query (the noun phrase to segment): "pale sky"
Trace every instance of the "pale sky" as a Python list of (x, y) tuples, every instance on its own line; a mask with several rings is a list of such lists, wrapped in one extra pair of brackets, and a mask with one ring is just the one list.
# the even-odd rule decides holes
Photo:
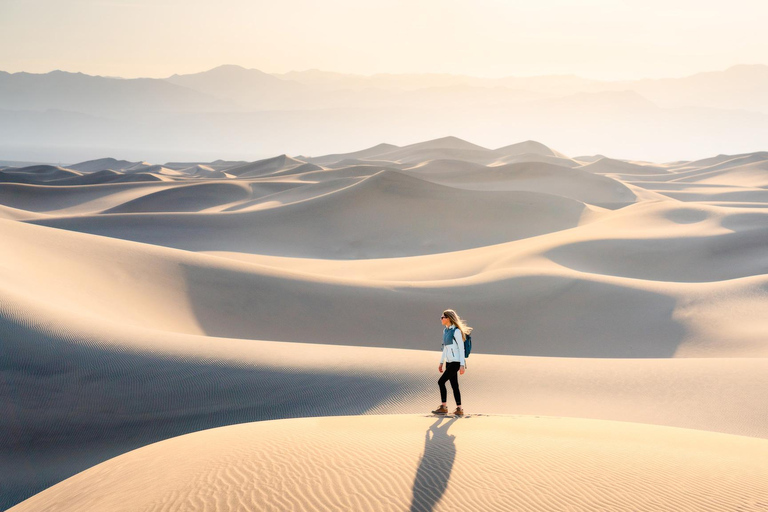
[(721, 70), (736, 64), (768, 64), (768, 39), (765, 34), (768, 4), (765, 0), (581, 0), (272, 0), (0, 0), (0, 71), (41, 73), (57, 69), (102, 75), (132, 77), (160, 77), (206, 70), (222, 64), (235, 64), (274, 73), (315, 68), (356, 74), (437, 72), (491, 77), (566, 74), (609, 80), (686, 76), (701, 71)]

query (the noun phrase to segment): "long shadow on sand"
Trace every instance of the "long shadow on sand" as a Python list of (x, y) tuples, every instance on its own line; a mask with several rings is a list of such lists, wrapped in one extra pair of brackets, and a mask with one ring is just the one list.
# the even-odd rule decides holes
[(441, 498), (445, 492), (455, 460), (456, 455), (455, 436), (447, 433), (448, 429), (458, 419), (454, 417), (446, 423), (441, 423), (447, 418), (441, 417), (426, 430), (424, 452), (420, 460), (412, 490), (413, 494), (410, 511), (415, 512), (431, 511)]

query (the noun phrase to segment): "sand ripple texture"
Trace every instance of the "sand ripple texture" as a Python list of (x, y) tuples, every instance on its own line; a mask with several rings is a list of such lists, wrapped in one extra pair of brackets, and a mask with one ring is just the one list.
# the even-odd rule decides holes
[(149, 445), (95, 466), (39, 494), (11, 509), (15, 512), (102, 510), (117, 511), (360, 510), (424, 511), (439, 510), (601, 511), (606, 510), (660, 511), (768, 510), (768, 440), (631, 423), (546, 417), (474, 415), (459, 419), (409, 415), (378, 416), (307, 418), (250, 423), (198, 432)]

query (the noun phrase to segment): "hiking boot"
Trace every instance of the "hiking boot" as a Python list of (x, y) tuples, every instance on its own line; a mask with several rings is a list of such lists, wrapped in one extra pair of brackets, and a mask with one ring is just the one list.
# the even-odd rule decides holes
[(447, 414), (448, 412), (448, 410), (446, 406), (444, 405), (440, 405), (436, 410), (430, 411), (434, 414)]
[(459, 416), (463, 416), (464, 414), (464, 412), (462, 408), (461, 407), (457, 407), (453, 413), (454, 415)]

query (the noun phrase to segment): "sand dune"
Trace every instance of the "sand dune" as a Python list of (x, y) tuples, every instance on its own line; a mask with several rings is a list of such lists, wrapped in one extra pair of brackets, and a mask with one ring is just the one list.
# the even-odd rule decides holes
[(70, 186), (62, 187), (41, 185), (11, 184), (0, 184), (0, 202), (5, 205), (34, 212), (64, 215), (91, 212), (97, 212), (120, 205), (143, 195), (152, 193), (169, 185), (165, 182), (115, 183), (111, 181), (107, 183), (84, 186)]
[(730, 185), (737, 183), (742, 186), (753, 187), (768, 187), (768, 157), (759, 160), (746, 162), (738, 161), (728, 161), (734, 165), (723, 166), (723, 164), (704, 169), (700, 172), (693, 176), (689, 175), (675, 180), (677, 182), (693, 182), (700, 184)]
[[(595, 357), (668, 357), (680, 351), (689, 356), (764, 356), (767, 352), (759, 331), (763, 320), (749, 309), (741, 315), (717, 307), (739, 297), (754, 304), (766, 281), (757, 274), (748, 282), (717, 281), (726, 271), (747, 279), (750, 267), (729, 270), (725, 263), (731, 259), (762, 269), (758, 253), (723, 252), (720, 258), (711, 258), (699, 269), (687, 266), (685, 245), (671, 246), (661, 259), (648, 259), (646, 279), (657, 278), (660, 271), (679, 272), (674, 281), (639, 280), (630, 265), (624, 270), (614, 262), (582, 268), (580, 246), (599, 245), (591, 259), (604, 252), (599, 246), (611, 239), (571, 238), (583, 228), (546, 236), (460, 252), (461, 265), (456, 265), (457, 253), (354, 261), (333, 261), (254, 255), (252, 259), (232, 259), (232, 253), (212, 253), (214, 257), (170, 249), (23, 224), (3, 223), (4, 238), (12, 242), (3, 257), (14, 270), (8, 281), (20, 280), (19, 288), (51, 302), (77, 304), (81, 311), (94, 311), (117, 322), (182, 333), (249, 338), (258, 330), (263, 338), (352, 345), (387, 346), (430, 349), (432, 327), (417, 320), (447, 301), (473, 311), (473, 316), (485, 331), (484, 353)], [(394, 341), (387, 329), (388, 319), (376, 313), (383, 310), (395, 313), (412, 327)], [(661, 224), (654, 229), (670, 237), (686, 227), (663, 218), (671, 213), (653, 211), (646, 217)], [(332, 330), (317, 331), (315, 326), (335, 310), (344, 320)], [(724, 341), (720, 330), (704, 328), (714, 320), (736, 327)], [(118, 276), (143, 276), (136, 281), (121, 277), (122, 295), (108, 292)], [(626, 219), (613, 221), (618, 233), (626, 234)], [(42, 247), (58, 247), (57, 252), (43, 260)], [(642, 240), (618, 241), (615, 245), (631, 248), (633, 243), (642, 245)], [(141, 308), (130, 305), (144, 295), (163, 300), (142, 300)], [(296, 317), (289, 325), (274, 320), (289, 314)], [(564, 309), (580, 313), (572, 317), (557, 314)], [(670, 260), (669, 271), (653, 262)], [(509, 324), (515, 325), (514, 337), (507, 334)], [(215, 305), (226, 302), (232, 305), (223, 309)], [(292, 299), (299, 289), (302, 301)], [(128, 255), (139, 263), (129, 264)], [(692, 236), (693, 246), (701, 240)], [(78, 276), (85, 272), (90, 280)]]
[[(218, 210), (226, 212), (247, 212), (284, 206), (293, 203), (305, 201), (331, 193), (346, 185), (350, 185), (356, 183), (365, 176), (359, 177), (353, 176), (349, 178), (330, 178), (326, 181), (314, 181), (304, 182), (302, 174), (285, 179), (273, 179), (262, 181), (254, 181), (250, 183), (253, 199), (242, 201)], [(209, 209), (205, 211), (215, 211), (218, 209)]]
[(0, 205), (0, 218), (5, 219), (19, 220), (37, 218), (44, 214), (37, 213), (26, 210)]
[[(399, 163), (416, 163), (438, 158), (452, 158), (466, 161), (486, 164), (491, 163), (500, 156), (517, 154), (518, 148), (508, 147), (506, 151), (494, 151), (455, 137), (450, 136), (400, 147), (383, 148), (379, 146), (375, 146), (382, 151), (372, 149), (364, 153), (350, 154), (343, 157), (348, 158), (354, 154), (353, 158), (369, 158), (373, 157), (377, 160), (384, 160)], [(316, 163), (324, 162), (328, 163), (329, 157), (324, 157), (320, 160), (315, 160)], [(337, 160), (341, 160), (340, 155), (333, 155)], [(544, 148), (551, 153), (544, 145), (538, 145)]]
[(211, 166), (199, 164), (179, 169), (185, 175), (193, 177), (216, 178), (233, 178), (234, 176), (223, 171), (214, 169)]
[[(49, 218), (31, 221), (43, 225), (190, 250), (226, 250), (239, 252), (304, 257), (353, 259), (425, 254), (458, 250), (515, 240), (573, 227), (599, 213), (578, 201), (542, 193), (510, 191), (468, 191), (427, 182), (396, 171), (384, 170), (355, 183), (342, 182), (338, 189), (307, 201), (292, 202), (281, 207), (241, 213), (202, 214), (189, 216), (182, 214), (154, 215), (101, 215)], [(453, 238), (442, 231), (446, 223), (461, 231), (462, 236)], [(186, 228), (181, 232), (175, 228), (181, 220)]]
[(311, 163), (303, 163), (296, 166), (292, 166), (287, 168), (283, 168), (268, 175), (271, 177), (276, 177), (288, 175), (301, 175), (306, 174), (317, 171), (321, 171), (325, 170), (324, 168), (315, 164)]
[(65, 179), (82, 176), (82, 173), (72, 170), (56, 166), (46, 165), (38, 165), (29, 167), (15, 168), (6, 168), (0, 171), (0, 182), (11, 183), (27, 183), (54, 182)]
[(212, 207), (230, 204), (251, 197), (251, 188), (247, 184), (222, 182), (224, 183), (200, 183), (170, 188), (147, 194), (103, 211), (102, 213), (128, 213), (173, 211), (177, 212), (198, 211)]
[(743, 186), (728, 186), (713, 184), (688, 184), (676, 182), (670, 183), (642, 183), (643, 187), (670, 198), (684, 202), (694, 202), (711, 204), (718, 203), (725, 206), (742, 207), (766, 207), (768, 203), (768, 189)]
[(399, 164), (399, 163), (386, 160), (351, 158), (345, 158), (335, 162), (325, 164), (325, 168), (333, 169), (340, 168), (344, 168), (352, 166), (361, 166), (365, 165), (398, 169), (410, 167), (410, 164)]
[(449, 148), (431, 147), (427, 146), (414, 148), (406, 147), (382, 155), (378, 155), (379, 159), (390, 160), (399, 163), (410, 163), (414, 164), (427, 160), (440, 158), (459, 159), (471, 162), (489, 164), (497, 160), (497, 156), (491, 150), (484, 149)]
[(584, 164), (569, 158), (564, 158), (553, 156), (536, 154), (534, 153), (523, 153), (525, 154), (505, 155), (499, 157), (489, 165), (499, 165), (522, 162), (541, 162), (566, 167), (577, 167)]
[[(327, 182), (341, 178), (366, 178), (385, 170), (396, 171), (400, 170), (400, 166), (396, 164), (388, 163), (384, 165), (373, 163), (364, 163), (360, 164), (346, 165), (338, 168), (334, 167), (325, 168), (317, 170), (302, 172), (290, 173), (290, 176), (296, 180), (309, 183)], [(296, 171), (300, 171), (304, 169), (297, 168)]]
[(214, 161), (201, 163), (202, 162), (166, 162), (163, 166), (173, 169), (181, 170), (204, 165), (206, 167), (218, 171), (223, 171), (223, 170), (245, 164), (245, 161), (231, 161), (219, 159)]
[[(463, 150), (468, 151), (486, 151), (488, 149), (454, 136), (447, 136), (431, 140), (412, 144), (396, 149), (395, 152), (403, 151), (407, 152), (420, 151), (430, 149), (443, 149), (447, 151)], [(393, 153), (381, 153), (384, 155)]]
[(580, 167), (582, 171), (604, 174), (630, 175), (658, 174), (664, 172), (664, 167), (639, 164), (605, 157), (592, 162), (588, 163)]
[(625, 423), (542, 417), (476, 415), (462, 420), (394, 415), (390, 416), (307, 418), (245, 424), (208, 430), (147, 446), (99, 465), (41, 493), (12, 510), (79, 510), (97, 508), (118, 510), (128, 503), (140, 510), (239, 509), (284, 510), (288, 509), (401, 510), (561, 510), (762, 510), (768, 501), (767, 474), (768, 440)]
[(734, 163), (741, 164), (765, 160), (768, 153), (764, 151), (758, 152), (732, 155), (722, 154), (712, 157), (689, 162), (683, 161), (673, 166), (676, 169), (699, 169), (710, 168), (721, 164), (725, 164), (730, 167)]
[[(531, 140), (493, 150), (448, 137), (402, 147), (384, 144), (353, 153), (237, 161), (148, 163), (101, 159), (63, 167), (5, 168), (0, 189), (0, 333), (3, 344), (2, 393), (13, 413), (1, 416), (0, 471), (4, 475), (0, 505), (25, 510), (240, 508), (328, 508), (455, 509), (562, 510), (761, 510), (767, 501), (765, 391), (768, 384), (765, 301), (768, 291), (768, 169), (764, 152), (658, 164), (594, 156), (570, 157)], [(440, 427), (422, 414), (437, 404), (438, 312), (454, 307), (475, 327), (476, 346), (461, 384), (470, 417)]]
[(614, 208), (627, 205), (635, 201), (636, 197), (627, 186), (613, 179), (583, 171), (540, 162), (525, 162), (488, 167), (477, 165), (470, 169), (459, 161), (438, 160), (429, 162), (421, 166), (407, 169), (419, 177), (424, 175), (431, 181), (472, 190), (513, 190), (538, 192), (558, 195), (594, 205)]
[[(123, 325), (118, 329), (109, 317), (81, 316), (86, 310), (70, 302), (36, 301), (31, 294), (3, 292), (4, 339), (8, 364), (26, 370), (9, 374), (8, 384), (22, 391), (23, 415), (3, 417), (4, 430), (14, 433), (3, 447), (4, 459), (15, 468), (6, 485), (20, 494), (40, 480), (51, 483), (125, 451), (180, 434), (226, 424), (288, 417), (360, 414), (417, 413), (434, 404), (436, 352), (430, 351), (253, 341), (163, 333), (140, 326)], [(470, 410), (499, 414), (508, 413), (584, 417), (649, 423), (764, 437), (768, 437), (762, 407), (768, 375), (767, 359), (647, 359), (537, 358), (493, 355), (473, 354), (463, 387)], [(160, 296), (145, 309), (164, 313), (160, 307), (173, 299)], [(37, 466), (48, 468), (44, 478)], [(46, 432), (56, 425), (54, 436)]]
[(102, 158), (78, 163), (69, 166), (70, 169), (89, 173), (92, 172), (106, 170), (112, 170), (117, 171), (127, 169), (135, 166), (138, 162), (131, 162), (124, 160), (119, 160), (112, 158)]
[(322, 165), (328, 163), (332, 163), (340, 161), (344, 159), (354, 159), (367, 160), (382, 154), (397, 150), (399, 146), (383, 143), (370, 148), (349, 153), (339, 154), (333, 154), (315, 157), (309, 157), (299, 156), (298, 159), (311, 162)]
[(539, 142), (531, 140), (526, 141), (513, 144), (502, 147), (495, 150), (497, 153), (509, 156), (518, 155), (530, 155), (535, 154), (545, 156), (560, 157), (558, 158), (569, 159), (566, 155), (550, 148)]
[(226, 169), (227, 173), (234, 176), (243, 178), (247, 177), (252, 178), (269, 175), (275, 172), (300, 166), (306, 163), (283, 154), (272, 158), (261, 160), (232, 167)]

